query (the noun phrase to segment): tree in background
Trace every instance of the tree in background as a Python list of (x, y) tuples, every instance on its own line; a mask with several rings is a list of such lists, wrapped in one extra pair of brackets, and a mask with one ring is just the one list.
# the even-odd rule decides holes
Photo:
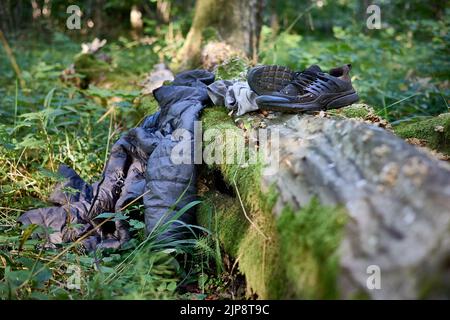
[(220, 40), (243, 52), (248, 57), (256, 61), (259, 43), (259, 39), (262, 22), (262, 17), (263, 1), (257, 0), (197, 0), (193, 22), (183, 47), (180, 52), (178, 57), (181, 62), (181, 69), (193, 67), (199, 64), (201, 50), (204, 40), (205, 31), (213, 29)]

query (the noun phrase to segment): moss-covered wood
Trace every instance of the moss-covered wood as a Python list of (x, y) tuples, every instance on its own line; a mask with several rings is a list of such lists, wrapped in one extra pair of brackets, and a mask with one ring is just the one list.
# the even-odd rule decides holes
[[(406, 298), (443, 297), (450, 284), (446, 282), (445, 262), (449, 255), (444, 244), (449, 241), (450, 209), (450, 170), (448, 166), (411, 146), (384, 129), (361, 121), (347, 120), (347, 113), (356, 113), (356, 118), (372, 117), (369, 109), (352, 106), (330, 116), (314, 116), (280, 115), (273, 119), (262, 118), (267, 127), (281, 132), (281, 158), (279, 174), (267, 177), (263, 175), (264, 167), (260, 161), (256, 165), (224, 164), (210, 165), (210, 169), (219, 169), (226, 183), (236, 191), (234, 196), (210, 191), (198, 215), (201, 224), (211, 228), (211, 220), (216, 224), (214, 228), (225, 250), (238, 260), (239, 270), (246, 276), (249, 293), (254, 292), (261, 298)], [(205, 109), (203, 116), (204, 129), (232, 130), (236, 135), (245, 135), (244, 130), (254, 125), (261, 117), (250, 116), (242, 117), (236, 124), (224, 108)], [(379, 266), (383, 273), (382, 290), (370, 290), (367, 285), (368, 269), (372, 265)]]
[(445, 113), (438, 116), (408, 123), (400, 124), (394, 127), (394, 132), (399, 136), (405, 139), (411, 139), (413, 138), (423, 140), (429, 148), (439, 151), (450, 156), (450, 113)]
[[(234, 189), (236, 195), (232, 196), (214, 191), (203, 195), (204, 200), (197, 215), (199, 223), (211, 230), (215, 230), (224, 250), (238, 260), (239, 269), (246, 277), (249, 294), (256, 293), (259, 298), (268, 299), (293, 298), (337, 298), (337, 250), (345, 216), (345, 210), (332, 207), (323, 206), (315, 199), (307, 206), (300, 210), (294, 210), (287, 206), (283, 209), (279, 219), (274, 219), (273, 209), (278, 197), (274, 189), (262, 190), (261, 185), (262, 164), (243, 166), (239, 164), (231, 165), (212, 165), (210, 169), (219, 169), (226, 183)], [(242, 132), (228, 115), (225, 108), (211, 108), (204, 111), (203, 117), (204, 129), (231, 130), (242, 136)], [(240, 195), (242, 204), (239, 200)]]
[(418, 139), (421, 145), (423, 145), (432, 150), (438, 151), (450, 157), (450, 113), (444, 113), (437, 116), (429, 117), (419, 120), (410, 121), (391, 126), (387, 122), (387, 121), (376, 115), (374, 109), (364, 104), (357, 104), (341, 109), (328, 111), (329, 115), (340, 118), (350, 118), (370, 122), (381, 125), (383, 127), (388, 127), (398, 136), (404, 139)]
[[(205, 226), (210, 226), (210, 221), (219, 221), (217, 227), (212, 228), (217, 230), (222, 243), (239, 262), (239, 269), (245, 274), (248, 285), (249, 293), (256, 292), (260, 298), (278, 298), (282, 296), (282, 281), (278, 281), (283, 275), (279, 267), (278, 246), (278, 241), (275, 222), (272, 217), (270, 208), (274, 205), (274, 199), (263, 194), (259, 186), (261, 171), (261, 164), (244, 167), (237, 163), (230, 165), (223, 164), (210, 166), (214, 169), (219, 169), (223, 176), (226, 183), (233, 188), (239, 195), (245, 204), (245, 209), (248, 213), (253, 225), (245, 218), (238, 198), (231, 198), (224, 195), (217, 195), (213, 197), (205, 198), (210, 200), (204, 202), (198, 214), (198, 221)], [(241, 136), (242, 132), (228, 115), (225, 108), (211, 108), (205, 110), (203, 116), (204, 130), (213, 129), (222, 131), (227, 130)], [(252, 226), (256, 225), (258, 229)]]

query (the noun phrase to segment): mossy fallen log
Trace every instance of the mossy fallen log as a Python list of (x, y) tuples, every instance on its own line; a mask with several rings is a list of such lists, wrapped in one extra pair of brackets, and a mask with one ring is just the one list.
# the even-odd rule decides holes
[[(277, 174), (265, 175), (266, 166), (259, 161), (255, 164), (213, 164), (208, 166), (208, 171), (219, 170), (226, 184), (233, 189), (234, 194), (217, 192), (213, 186), (204, 195), (205, 200), (198, 213), (199, 223), (215, 231), (225, 251), (237, 259), (239, 270), (245, 275), (249, 293), (255, 293), (261, 298), (370, 298), (374, 299), (405, 298), (448, 298), (450, 290), (448, 263), (450, 256), (450, 166), (432, 157), (378, 126), (346, 118), (345, 112), (358, 112), (358, 118), (366, 118), (365, 110), (349, 107), (332, 116), (282, 115), (272, 118), (242, 117), (237, 127), (225, 109), (213, 108), (205, 110), (202, 118), (204, 129), (230, 130), (237, 135), (245, 135), (246, 123), (263, 122), (266, 128), (280, 133), (280, 166)], [(204, 174), (204, 179), (208, 180), (208, 174)]]

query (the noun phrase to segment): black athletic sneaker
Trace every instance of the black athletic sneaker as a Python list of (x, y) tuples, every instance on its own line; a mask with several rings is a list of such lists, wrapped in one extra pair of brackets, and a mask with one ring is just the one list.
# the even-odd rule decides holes
[(316, 64), (300, 72), (295, 72), (284, 66), (272, 65), (262, 65), (250, 69), (247, 75), (247, 81), (251, 89), (259, 95), (270, 95), (282, 92), (289, 95), (296, 95), (301, 93), (302, 86), (305, 86), (315, 79), (315, 73), (323, 71)]
[(289, 85), (300, 87), (299, 94), (288, 94), (282, 88), (279, 92), (268, 95), (262, 95), (256, 98), (256, 102), (261, 110), (266, 110), (290, 112), (315, 111), (339, 108), (355, 103), (359, 100), (358, 96), (352, 85), (349, 73), (351, 69), (351, 64), (332, 69), (329, 73), (317, 72), (314, 79), (305, 85), (302, 81), (298, 85), (294, 79)]

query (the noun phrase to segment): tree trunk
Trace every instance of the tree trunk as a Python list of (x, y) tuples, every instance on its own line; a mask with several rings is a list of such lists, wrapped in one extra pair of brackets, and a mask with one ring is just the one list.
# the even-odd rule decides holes
[(95, 0), (93, 11), (94, 28), (95, 30), (96, 36), (100, 36), (103, 32), (104, 20), (103, 22), (104, 14), (103, 8), (104, 6), (104, 0)]
[[(246, 275), (248, 287), (262, 298), (357, 298), (390, 299), (449, 298), (450, 287), (448, 263), (450, 259), (450, 166), (413, 146), (384, 129), (355, 120), (303, 115), (282, 115), (273, 120), (263, 119), (268, 129), (278, 131), (280, 135), (280, 166), (277, 175), (264, 175), (264, 170), (251, 165), (238, 167), (224, 164), (217, 166), (226, 181), (235, 191), (235, 195), (223, 194), (214, 196), (208, 205), (216, 216), (211, 220), (206, 210), (200, 210), (199, 221), (207, 227), (210, 221), (219, 221), (218, 236), (228, 253), (238, 259), (240, 271)], [(215, 110), (205, 110), (203, 127), (224, 127), (226, 111), (220, 120)], [(230, 119), (229, 129), (234, 126)]]
[(166, 0), (158, 0), (156, 6), (158, 20), (167, 25), (170, 21), (170, 16), (171, 6), (171, 2), (170, 2)]
[(206, 29), (212, 28), (216, 31), (219, 38), (235, 48), (240, 50), (252, 59), (256, 60), (262, 19), (262, 10), (263, 2), (256, 0), (197, 0), (193, 22), (185, 43), (178, 57), (181, 62), (181, 69), (190, 68), (200, 65), (200, 56), (203, 38), (203, 33)]

